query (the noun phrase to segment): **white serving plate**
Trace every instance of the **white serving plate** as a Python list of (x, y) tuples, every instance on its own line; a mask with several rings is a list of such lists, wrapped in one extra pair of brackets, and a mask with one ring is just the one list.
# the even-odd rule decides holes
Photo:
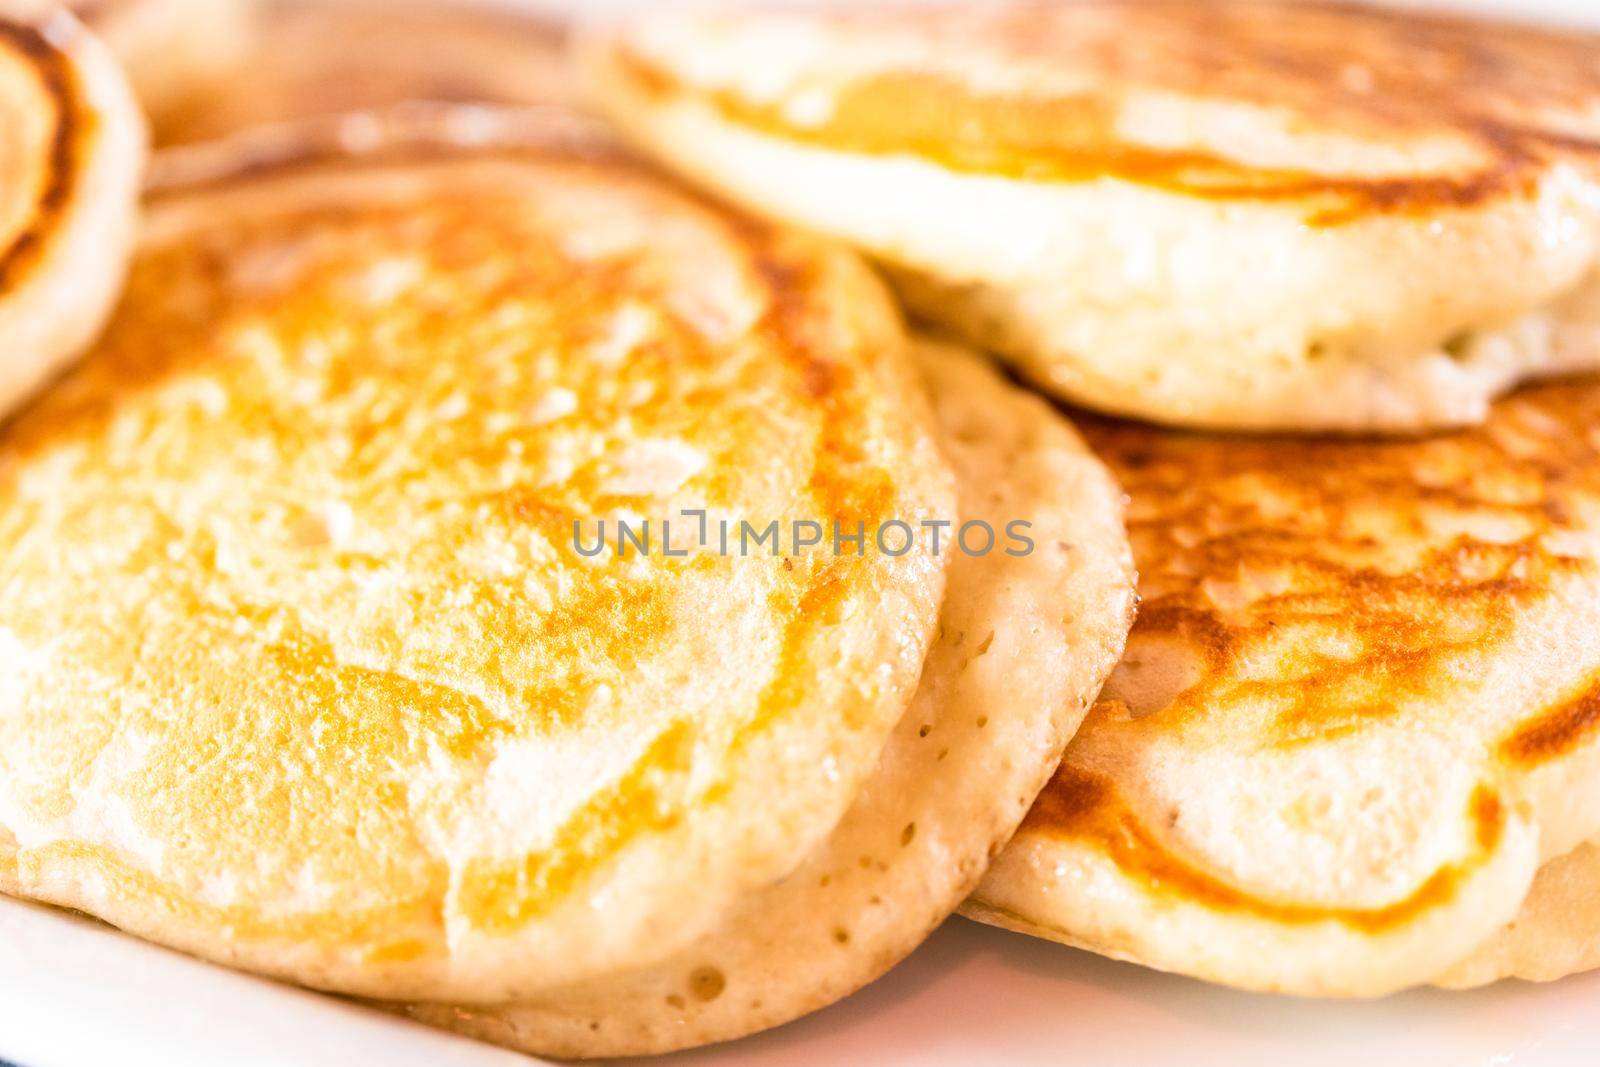
[[(954, 918), (892, 974), (833, 1007), (766, 1034), (706, 1050), (638, 1062), (644, 1067), (815, 1067), (827, 1064), (882, 1067), (1050, 1067), (1068, 1062), (1096, 1067), (1223, 1063), (1231, 1067), (1591, 1067), (1600, 1060), (1600, 971), (1540, 987), (1516, 981), (1469, 993), (1420, 990), (1372, 1002), (1316, 1002), (1238, 993), (1104, 959)], [(321, 1067), (508, 1067), (537, 1061), (433, 1031), (363, 1007), (218, 968), (136, 941), (101, 925), (31, 905), (0, 899), (0, 1057), (26, 1067)]]
[[(1416, 991), (1373, 1002), (1319, 1002), (1237, 993), (953, 919), (892, 974), (831, 1008), (766, 1034), (714, 1048), (641, 1062), (641, 1067), (808, 1067), (821, 1064), (884, 1067), (1040, 1067), (1071, 1063), (1102, 1067), (1226, 1064), (1230, 1067), (1592, 1067), (1600, 1062), (1600, 971), (1540, 987), (1516, 981), (1469, 993)], [(371, 1009), (208, 965), (57, 911), (0, 898), (0, 1058), (24, 1067), (306, 1067), (505, 1067), (541, 1062), (424, 1028)], [(1496, 13), (1600, 25), (1600, 0), (1405, 0), (1415, 6), (1455, 6)], [(648, 0), (497, 0), (553, 11), (616, 12)]]

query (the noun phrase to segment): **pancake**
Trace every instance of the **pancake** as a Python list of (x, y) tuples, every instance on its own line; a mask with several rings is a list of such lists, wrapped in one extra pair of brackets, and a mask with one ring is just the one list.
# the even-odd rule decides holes
[(1122, 662), (1017, 837), (991, 870), (967, 909), (973, 917), (1118, 957), (1243, 988), (1328, 996), (1371, 996), (1431, 980), (1476, 950), (1520, 913), (1537, 869), (1600, 833), (1600, 419), (1600, 384), (1592, 381), (1539, 386), (1499, 402), (1485, 427), (1421, 441), (1349, 441), (1208, 437), (1100, 421), (1084, 433), (1131, 493), (1129, 524), (1144, 606)]
[(245, 75), (193, 100), (162, 130), (167, 142), (189, 142), (224, 135), (259, 123), (382, 107), (406, 101), (570, 106), (576, 102), (565, 59), (564, 31), (557, 23), (518, 12), (473, 6), (442, 7), (419, 0), (386, 3), (381, 0), (273, 0), (265, 5)]
[[(240, 164), (230, 176), (154, 194), (126, 295), (106, 334), (77, 369), (0, 433), (0, 890), (82, 911), (153, 941), (254, 971), (362, 996), (492, 1002), (659, 961), (709, 930), (746, 895), (794, 870), (842, 818), (909, 704), (937, 619), (947, 562), (920, 543), (902, 554), (779, 552), (777, 537), (742, 554), (694, 534), (693, 510), (742, 523), (927, 521), (953, 512), (952, 492), (899, 319), (877, 280), (848, 252), (708, 207), (622, 159), (578, 128), (477, 112), (435, 128), (362, 124), (366, 152), (335, 156), (317, 139), (299, 162), (220, 144)], [(656, 519), (648, 550), (616, 530)]]
[(881, 260), (915, 311), (1007, 356), (1038, 386), (1083, 405), (1169, 424), (1251, 430), (1405, 432), (1483, 422), (1491, 399), (1522, 378), (1600, 367), (1600, 73), (1596, 37), (1463, 18), (1315, 4), (1280, 5), (1242, 0), (1089, 0), (1067, 4), (994, 3), (869, 10), (661, 10), (585, 37), (584, 66), (603, 107), (638, 145), (696, 181), (750, 207), (852, 241)]
[(1062, 418), (958, 349), (925, 343), (922, 352), (947, 453), (957, 473), (962, 521), (982, 519), (998, 530), (1016, 516), (1027, 516), (1039, 549), (1026, 556), (956, 554), (939, 629), (915, 698), (859, 797), (839, 826), (790, 877), (750, 897), (716, 928), (653, 968), (557, 991), (524, 1004), (473, 1010), (433, 1005), (408, 1009), (418, 1019), (528, 1051), (560, 1056), (612, 1056), (654, 1053), (736, 1037), (823, 1007), (873, 979), (909, 952), (959, 903), (1018, 824), (1121, 651), (1132, 610), (1131, 565), (1121, 521), (1121, 494)]
[(189, 107), (213, 92), (229, 89), (244, 72), (243, 66), (253, 44), (259, 0), (67, 0), (66, 6), (76, 13), (109, 45), (123, 63), (146, 110), (151, 117), (158, 141), (165, 141), (168, 124), (179, 120)]
[(0, 3), (0, 250), (0, 416), (4, 416), (83, 349), (100, 329), (120, 286), (131, 250), (145, 147), (144, 124), (115, 60), (70, 16), (52, 11), (34, 15), (32, 5)]
[(1600, 842), (1590, 842), (1542, 868), (1518, 917), (1468, 958), (1435, 979), (1435, 983), (1451, 988), (1473, 988), (1511, 977), (1538, 982), (1550, 981), (1600, 966)]

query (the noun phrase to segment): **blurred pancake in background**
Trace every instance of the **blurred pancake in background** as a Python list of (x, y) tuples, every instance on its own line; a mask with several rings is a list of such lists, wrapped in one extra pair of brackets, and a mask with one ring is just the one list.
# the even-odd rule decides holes
[[(1121, 652), (1133, 608), (1131, 562), (1122, 525), (1120, 492), (1060, 414), (1006, 381), (974, 354), (927, 341), (918, 352), (932, 391), (942, 443), (957, 473), (961, 522), (981, 520), (997, 531), (1024, 515), (1037, 542), (1033, 552), (953, 556), (939, 628), (915, 697), (845, 820), (786, 879), (750, 896), (708, 933), (653, 967), (556, 990), (519, 1004), (484, 1008), (420, 1005), (408, 1009), (415, 1018), (525, 1050), (561, 1056), (637, 1055), (725, 1040), (788, 1021), (855, 991), (908, 954), (970, 891), (995, 852), (1011, 836)], [(974, 527), (967, 539), (975, 550), (982, 539)]]
[(178, 121), (189, 108), (202, 104), (208, 95), (254, 74), (243, 66), (253, 47), (260, 0), (67, 0), (66, 4), (108, 44), (122, 62), (153, 125), (158, 140), (166, 140), (169, 124)]
[(575, 96), (565, 57), (565, 30), (559, 23), (533, 14), (464, 3), (445, 5), (419, 0), (323, 0), (266, 0), (247, 75), (192, 101), (163, 133), (165, 141), (192, 141), (218, 136), (261, 123), (386, 106), (406, 101), (574, 106)]
[[(1471, 974), (1526, 973), (1547, 977), (1594, 961), (1593, 951), (1528, 960), (1516, 944), (1550, 944), (1512, 934), (1505, 952), (1489, 944), (1525, 909), (1540, 925), (1565, 885), (1590, 883), (1591, 861), (1564, 875), (1560, 859), (1600, 833), (1600, 383), (1580, 382), (1529, 388), (1497, 403), (1486, 426), (1426, 440), (1383, 443), (1194, 436), (1130, 424), (1088, 422), (1084, 433), (1131, 493), (1129, 523), (1144, 605), (1124, 659), (1039, 801), (966, 910), (984, 921), (1232, 986), (1313, 995), (1376, 995), (1443, 977), (1475, 951), (1488, 953)], [(1563, 921), (1587, 923), (1587, 907)]]
[(1089, 0), (1085, 2), (769, 9), (659, 6), (632, 22), (585, 37), (583, 63), (605, 109), (635, 143), (694, 180), (749, 207), (847, 239), (880, 259), (916, 312), (1010, 358), (1033, 382), (1059, 396), (1108, 411), (1171, 424), (1284, 431), (1415, 431), (1483, 421), (1492, 398), (1523, 378), (1600, 367), (1600, 37), (1464, 18), (1344, 6), (1229, 0)]
[(133, 243), (138, 193), (145, 163), (145, 124), (116, 60), (71, 16), (30, 3), (0, 3), (0, 417), (4, 417), (81, 351), (99, 331), (122, 282)]

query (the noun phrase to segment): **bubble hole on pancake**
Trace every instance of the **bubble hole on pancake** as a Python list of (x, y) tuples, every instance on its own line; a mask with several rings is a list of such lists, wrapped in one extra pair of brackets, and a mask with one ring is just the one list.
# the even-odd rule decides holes
[(622, 26), (597, 26), (582, 36), (582, 64), (597, 101), (638, 146), (691, 178), (747, 206), (847, 239), (880, 258), (915, 311), (1005, 355), (1046, 391), (1104, 410), (1172, 424), (1255, 430), (1408, 431), (1482, 422), (1492, 398), (1522, 378), (1600, 367), (1600, 107), (1595, 36), (1351, 6), (1096, 0), (1069, 4), (996, 3), (873, 10), (656, 9)]
[[(141, 936), (251, 970), (364, 996), (494, 1001), (660, 959), (713, 926), (745, 894), (790, 872), (842, 817), (911, 698), (941, 602), (945, 561), (923, 548), (907, 553), (665, 556), (660, 522), (694, 508), (735, 521), (913, 522), (953, 513), (952, 491), (899, 319), (875, 278), (848, 252), (696, 202), (576, 128), (478, 110), (454, 120), (312, 124), (299, 161), (280, 138), (215, 147), (236, 169), (201, 166), (194, 152), (177, 171), (211, 179), (185, 188), (163, 169), (125, 301), (106, 334), (82, 365), (0, 436), (0, 889), (91, 913)], [(580, 556), (574, 523), (656, 518), (656, 552)]]
[(1353, 442), (1199, 436), (1111, 422), (1087, 421), (1084, 434), (1131, 493), (1129, 524), (1144, 606), (1124, 659), (1022, 829), (967, 907), (971, 916), (1111, 955), (1245, 988), (1318, 995), (1375, 995), (1433, 979), (1516, 918), (1539, 866), (1600, 833), (1600, 704), (1600, 384), (1580, 382), (1532, 388), (1500, 402), (1485, 427), (1423, 441)]
[(121, 285), (131, 251), (145, 147), (143, 122), (117, 64), (80, 24), (64, 13), (38, 10), (36, 4), (0, 3), (0, 418), (9, 413), (86, 346), (100, 329)]
[[(771, 1027), (832, 1002), (872, 980), (909, 952), (958, 904), (1020, 821), (1121, 652), (1133, 609), (1132, 566), (1122, 524), (1122, 494), (1060, 414), (1005, 381), (970, 352), (929, 340), (920, 346), (943, 443), (957, 476), (962, 520), (986, 520), (998, 533), (997, 547), (985, 556), (954, 555), (940, 627), (914, 700), (857, 800), (837, 829), (786, 880), (750, 896), (712, 931), (652, 968), (550, 993), (526, 1004), (472, 1010), (430, 1004), (409, 1009), (418, 1019), (529, 1051), (560, 1056), (638, 1055), (708, 1043)], [(1006, 555), (1006, 523), (1027, 520), (1036, 550), (1023, 556)]]

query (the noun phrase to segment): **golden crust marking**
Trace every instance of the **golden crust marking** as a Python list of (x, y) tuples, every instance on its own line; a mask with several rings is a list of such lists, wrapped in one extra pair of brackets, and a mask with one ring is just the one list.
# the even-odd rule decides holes
[(1502, 742), (1501, 753), (1508, 761), (1525, 766), (1541, 764), (1568, 754), (1590, 738), (1600, 727), (1600, 676), (1589, 682), (1574, 696), (1554, 706), (1532, 721), (1523, 725)]
[(18, 852), (16, 869), (33, 885), (61, 877), (78, 878), (97, 885), (108, 898), (143, 901), (166, 917), (189, 926), (228, 931), (233, 938), (375, 946), (370, 951), (382, 956), (395, 951), (395, 943), (387, 940), (394, 929), (441, 928), (437, 900), (432, 893), (407, 897), (384, 905), (367, 908), (274, 915), (257, 908), (210, 905), (196, 901), (105, 848), (74, 842), (56, 842)]
[(20, 231), (8, 246), (0, 249), (0, 295), (19, 286), (29, 269), (37, 263), (60, 220), (69, 209), (88, 142), (93, 135), (95, 117), (85, 106), (75, 71), (68, 55), (51, 39), (51, 34), (76, 33), (76, 28), (58, 20), (43, 30), (36, 26), (0, 19), (0, 49), (17, 54), (33, 67), (53, 107), (55, 119), (43, 181), (32, 221)]
[[(161, 504), (158, 471), (117, 479), (123, 465), (205, 463), (212, 450), (237, 449), (240, 463), (280, 448), (322, 462), (372, 509), (395, 505), (418, 469), (493, 473), (504, 455), (542, 456), (559, 427), (501, 433), (435, 416), (419, 438), (399, 410), (364, 399), (373, 376), (400, 376), (431, 412), (462, 388), (477, 393), (464, 418), (514, 415), (533, 374), (600, 375), (578, 417), (607, 426), (627, 415), (638, 434), (676, 435), (710, 424), (667, 404), (634, 408), (618, 372), (545, 359), (549, 352), (583, 352), (602, 313), (643, 284), (626, 262), (575, 262), (534, 232), (519, 205), (484, 196), (457, 203), (316, 210), (209, 227), (187, 245), (149, 250), (136, 265), (124, 309), (88, 360), (30, 413), (0, 431), (0, 489), (15, 499), (19, 471), (63, 448), (124, 488), (89, 502), (17, 499), (1, 529), (10, 573), (38, 566), (36, 540), (22, 545), (41, 508), (74, 537), (115, 530), (91, 561), (111, 588), (154, 582), (131, 606), (49, 596), (50, 610), (5, 620), (24, 646), (50, 646), (85, 686), (71, 710), (40, 699), (16, 729), (42, 738), (71, 718), (73, 734), (54, 749), (62, 772), (25, 802), (62, 816), (117, 735), (137, 728), (162, 742), (166, 704), (198, 702), (207, 720), (185, 752), (160, 751), (135, 786), (162, 796), (160, 810), (185, 810), (186, 835), (283, 833), (308, 801), (328, 824), (307, 828), (359, 841), (409, 832), (418, 800), (387, 769), (437, 749), (454, 762), (481, 762), (497, 740), (569, 725), (585, 713), (574, 694), (626, 678), (641, 635), (670, 631), (682, 606), (667, 595), (677, 579), (720, 565), (704, 553), (672, 566), (653, 583), (582, 567), (548, 611), (529, 609), (510, 582), (454, 576), (478, 637), (444, 655), (405, 652), (396, 633), (319, 634), (314, 604), (252, 603), (226, 579), (224, 556), (273, 549), (215, 535), (217, 515), (195, 524)], [(808, 246), (743, 222), (727, 231), (753, 266), (768, 311), (741, 343), (767, 348), (772, 356), (736, 364), (668, 316), (625, 368), (690, 407), (708, 402), (695, 382), (714, 366), (734, 394), (767, 402), (719, 411), (717, 431), (762, 441), (773, 416), (804, 417), (811, 455), (796, 459), (812, 513), (848, 521), (902, 513), (901, 486), (857, 433), (877, 384), (861, 367), (820, 362), (811, 330), (831, 332), (824, 349), (839, 351), (841, 334), (815, 321)], [(540, 913), (638, 836), (671, 824), (690, 802), (717, 803), (725, 786), (686, 798), (680, 783), (695, 736), (680, 723), (556, 831), (552, 847), (507, 863), (468, 865), (461, 900), (467, 921), (501, 933)], [(273, 937), (349, 942), (375, 959), (410, 960), (420, 949), (407, 930), (438, 928), (449, 872), (431, 859), (360, 882), (388, 885), (394, 906), (365, 909), (348, 900), (290, 916), (192, 903), (195, 887), (155, 878), (109, 849), (58, 844), (24, 854), (35, 881), (72, 867), (116, 881), (116, 897), (198, 917), (238, 939)], [(804, 695), (782, 673), (801, 667), (844, 604), (876, 590), (875, 564), (847, 559), (769, 565), (782, 636), (773, 678), (733, 741), (741, 745)], [(457, 521), (565, 538), (585, 502), (609, 504), (598, 468), (581, 464), (554, 488), (522, 478), (481, 492), (463, 483), (394, 529)], [(482, 282), (487, 297), (559, 300), (566, 311), (471, 337), (466, 325), (510, 321), (471, 303), (483, 293), (428, 293), (366, 316), (359, 297), (340, 287), (366, 266), (421, 247), (434, 261), (418, 283), (508, 269), (515, 275)], [(278, 486), (260, 485), (258, 532), (280, 523), (315, 568), (325, 556), (349, 574), (381, 579), (398, 561), (338, 543), (299, 502), (277, 500)], [(304, 758), (303, 774), (258, 797), (227, 770), (243, 745)], [(706, 470), (701, 488), (712, 507), (739, 502), (741, 465)], [(418, 574), (455, 569), (453, 544), (413, 544)], [(413, 330), (463, 357), (407, 363)], [(528, 673), (506, 666), (530, 643), (551, 650), (550, 670)], [(152, 661), (132, 647), (87, 648), (141, 632), (166, 650)], [(418, 588), (403, 607), (428, 626), (432, 591)], [(604, 677), (572, 678), (558, 668), (578, 658), (597, 661)], [(83, 713), (105, 670), (120, 697)], [(171, 410), (158, 399), (177, 386), (199, 399)], [(288, 385), (320, 390), (311, 408), (289, 398)], [(115, 442), (142, 420), (141, 447), (130, 452)], [(355, 807), (339, 782), (362, 782)], [(875, 343), (861, 350), (862, 364), (885, 355)], [(483, 656), (470, 670), (457, 661), (470, 650)], [(285, 271), (298, 271), (292, 286), (274, 288)], [(327, 852), (329, 864), (360, 860)], [(337, 774), (316, 764), (337, 757)]]
[(1177, 898), (1220, 912), (1239, 913), (1279, 923), (1301, 925), (1333, 921), (1371, 935), (1410, 923), (1423, 913), (1450, 904), (1463, 882), (1490, 859), (1503, 836), (1506, 814), (1498, 795), (1481, 784), (1473, 792), (1467, 813), (1473, 829), (1474, 853), (1462, 860), (1442, 866), (1404, 899), (1379, 908), (1361, 909), (1275, 902), (1256, 897), (1198, 868), (1163, 845), (1128, 808), (1109, 779), (1063, 765), (1029, 814), (1022, 829), (1050, 838), (1088, 841), (1115, 863), (1119, 871), (1153, 895)]
[[(1600, 77), (1592, 63), (1596, 38), (1453, 18), (1335, 6), (1103, 2), (1053, 9), (1027, 4), (999, 5), (990, 13), (947, 27), (936, 11), (907, 33), (975, 33), (1004, 54), (1081, 68), (1105, 86), (1066, 96), (985, 95), (952, 75), (895, 69), (840, 86), (824, 121), (796, 122), (788, 100), (754, 102), (738, 92), (694, 89), (631, 49), (619, 49), (618, 64), (640, 90), (659, 97), (690, 94), (713, 105), (730, 121), (811, 146), (872, 155), (908, 154), (960, 172), (1051, 182), (1113, 178), (1206, 199), (1304, 201), (1314, 224), (1333, 225), (1375, 213), (1463, 208), (1531, 191), (1553, 156), (1600, 154), (1600, 129), (1578, 134), (1551, 126), (1542, 111), (1562, 107), (1580, 113), (1600, 98)], [(1170, 150), (1132, 143), (1118, 131), (1125, 90), (1141, 89), (1292, 112), (1295, 119), (1375, 137), (1447, 135), (1472, 144), (1479, 161), (1456, 173), (1345, 177), (1305, 169), (1260, 167), (1197, 149)], [(884, 29), (871, 12), (832, 16), (829, 27)], [(1246, 65), (1236, 55), (1270, 57)]]
[[(1500, 402), (1484, 427), (1420, 441), (1335, 441), (1186, 434), (1095, 418), (1080, 420), (1084, 434), (1130, 492), (1129, 526), (1146, 606), (1129, 639), (1133, 678), (1113, 682), (1085, 725), (1084, 738), (1104, 729), (1127, 732), (1120, 745), (1183, 729), (1237, 731), (1245, 708), (1264, 710), (1250, 728), (1263, 745), (1296, 746), (1362, 731), (1435, 696), (1458, 661), (1495, 657), (1511, 641), (1517, 617), (1576, 576), (1593, 576), (1600, 502), (1600, 384), (1574, 382), (1533, 387)], [(1128, 809), (1112, 782), (1074, 763), (1072, 750), (1024, 824), (1043, 835), (1089, 841), (1131, 879), (1155, 892), (1288, 924), (1332, 920), (1371, 933), (1395, 926), (1451, 899), (1460, 883), (1497, 848), (1506, 818), (1498, 797), (1480, 785), (1472, 799), (1477, 855), (1439, 869), (1408, 899), (1373, 913), (1277, 904), (1251, 896), (1176, 855)], [(1500, 749), (1508, 759), (1534, 763), (1567, 752), (1600, 721), (1600, 693), (1591, 686), (1513, 733)], [(1199, 661), (1176, 693), (1146, 682), (1148, 665), (1175, 648)], [(1152, 688), (1159, 692), (1153, 708), (1134, 706)]]
[[(684, 797), (674, 782), (686, 772), (694, 735), (687, 723), (677, 723), (657, 737), (616, 787), (595, 797), (559, 831), (553, 847), (511, 865), (484, 863), (466, 873), (460, 903), (462, 913), (488, 932), (507, 933), (543, 913), (590, 873), (642, 834), (670, 829), (692, 803), (721, 803), (730, 784), (725, 777), (712, 782), (697, 797)], [(736, 753), (803, 698), (795, 680), (803, 674), (803, 656), (814, 629), (836, 625), (854, 574), (848, 558), (806, 563), (809, 578), (801, 585), (780, 585), (770, 601), (783, 633), (774, 675), (761, 694), (754, 714), (737, 728), (730, 749)], [(832, 517), (847, 528), (859, 519), (872, 526), (893, 514), (894, 490), (885, 472), (876, 471), (861, 479), (859, 444), (846, 435), (829, 435), (820, 448), (808, 483), (819, 499), (830, 502)], [(808, 284), (800, 270), (776, 257), (759, 257), (757, 266), (770, 288), (775, 325), (789, 336), (783, 351), (801, 357), (800, 377), (804, 390), (843, 424), (848, 369), (805, 359), (812, 346), (795, 332), (803, 328), (802, 293)], [(768, 232), (754, 223), (746, 231), (752, 237)]]
[(1573, 382), (1532, 389), (1499, 404), (1485, 427), (1427, 440), (1362, 442), (1190, 435), (1099, 419), (1082, 419), (1086, 435), (1131, 493), (1129, 521), (1144, 606), (1130, 641), (1130, 657), (1167, 642), (1201, 659), (1197, 681), (1151, 712), (1161, 723), (1206, 719), (1245, 699), (1271, 710), (1263, 742), (1293, 745), (1334, 737), (1396, 714), (1409, 697), (1425, 695), (1454, 658), (1490, 655), (1509, 635), (1516, 611), (1548, 594), (1559, 580), (1593, 571), (1597, 563), (1560, 547), (1565, 536), (1597, 536), (1583, 516), (1600, 502), (1600, 441), (1591, 419), (1600, 406), (1600, 386)]
[(481, 861), (469, 865), (464, 874), (458, 902), (462, 912), (479, 930), (501, 934), (513, 932), (570, 892), (582, 878), (640, 834), (669, 829), (683, 815), (683, 798), (674, 795), (689, 767), (695, 735), (692, 726), (679, 721), (656, 738), (617, 784), (593, 796), (559, 833), (549, 848), (512, 863)]

